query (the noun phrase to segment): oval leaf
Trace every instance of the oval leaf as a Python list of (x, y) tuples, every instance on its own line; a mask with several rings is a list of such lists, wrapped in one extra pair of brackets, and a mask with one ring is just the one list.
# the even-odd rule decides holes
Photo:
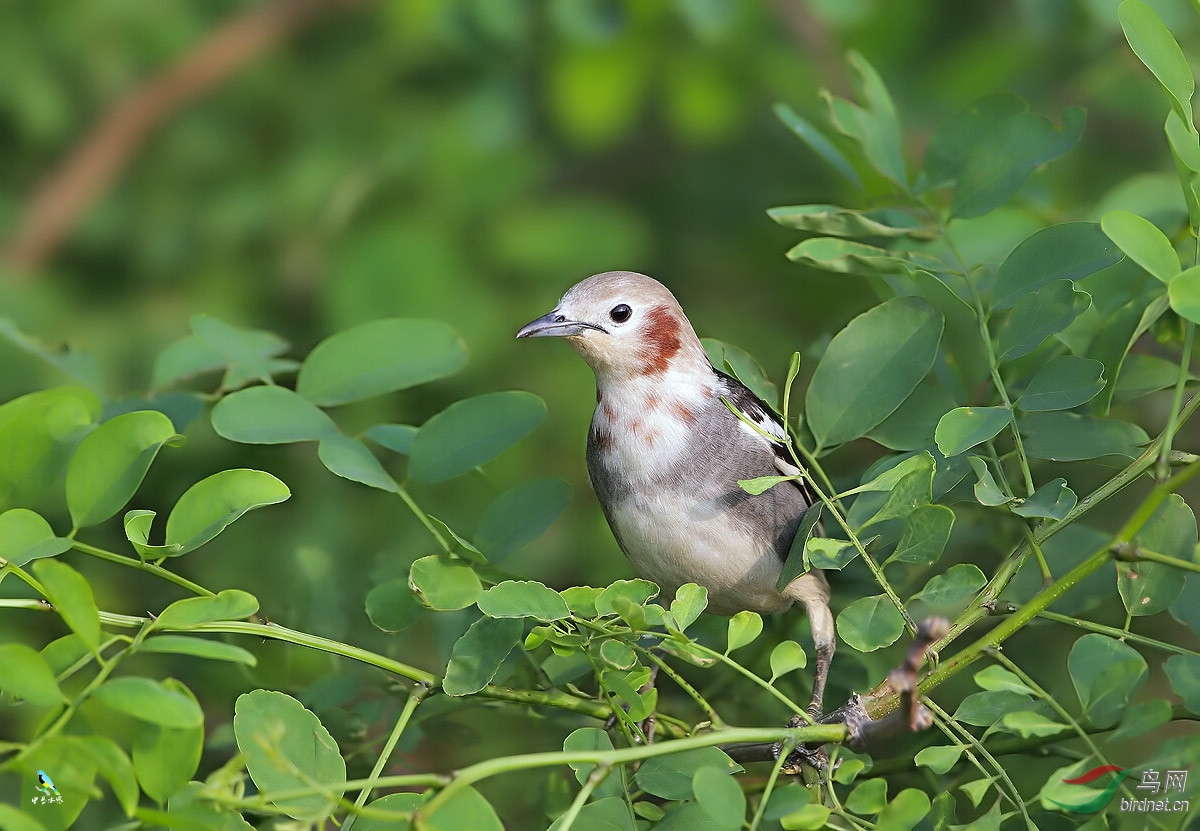
[(919, 298), (906, 297), (890, 300), (858, 316), (833, 338), (817, 367), (806, 395), (806, 418), (820, 448), (829, 447), (860, 437), (892, 413), (913, 390), (932, 365), (940, 341), (943, 324), (942, 316), (927, 303)]
[(177, 554), (184, 554), (205, 544), (248, 511), (268, 505), (283, 502), (291, 496), (288, 486), (270, 474), (262, 471), (244, 469), (233, 469), (214, 474), (195, 484), (182, 495), (169, 515), (166, 528), (166, 543), (180, 546)]
[(82, 575), (69, 566), (56, 560), (40, 560), (33, 565), (34, 574), (43, 585), (47, 598), (73, 632), (79, 636), (92, 652), (96, 653), (99, 645), (100, 631), (99, 614), (90, 585)]
[(259, 790), (265, 793), (311, 788), (315, 784), (327, 788), (328, 794), (315, 794), (275, 801), (287, 814), (297, 819), (325, 815), (343, 791), (341, 784), (346, 781), (346, 765), (333, 738), (315, 715), (294, 698), (279, 692), (256, 690), (237, 697), (233, 722), (234, 735), (239, 749), (246, 759), (246, 768)]
[(510, 580), (499, 583), (481, 594), (477, 600), (478, 608), (487, 616), (497, 618), (512, 618), (531, 617), (543, 620), (558, 620), (570, 616), (570, 610), (560, 594), (541, 583), (534, 581), (516, 581)]
[[(191, 779), (198, 768), (204, 744), (204, 726), (180, 729), (163, 727), (143, 721), (137, 724), (133, 738), (132, 757), (137, 779), (145, 793), (159, 803), (164, 803)], [(172, 678), (163, 681), (163, 686), (195, 701), (195, 697), (187, 687)]]
[(772, 674), (770, 680), (771, 684), (778, 678), (792, 671), (805, 667), (807, 659), (803, 649), (796, 641), (786, 640), (776, 645), (773, 649), (770, 658), (770, 663)]
[(422, 384), (454, 373), (465, 365), (467, 356), (464, 342), (451, 327), (438, 321), (392, 318), (367, 322), (330, 336), (313, 349), (301, 366), (297, 381), (297, 392), (304, 398), (320, 406), (335, 406)]
[(489, 684), (512, 649), (521, 641), (524, 627), (521, 618), (498, 618), (484, 617), (474, 623), (454, 644), (442, 687), (447, 696), (460, 696), (474, 694)]
[(556, 478), (542, 478), (520, 484), (500, 496), (488, 506), (480, 517), (474, 542), (492, 564), (498, 562), (537, 538), (549, 528), (567, 507), (573, 496), (573, 490), (567, 482)]
[(53, 706), (64, 702), (65, 698), (59, 688), (53, 672), (39, 653), (24, 644), (10, 643), (0, 645), (0, 688), (17, 697), (38, 706)]
[(1145, 681), (1148, 673), (1146, 661), (1134, 648), (1113, 638), (1097, 633), (1088, 633), (1078, 639), (1068, 654), (1068, 670), (1085, 714), (1092, 723), (1099, 727), (1110, 727), (1116, 724), (1133, 694)]
[(1182, 317), (1194, 323), (1200, 322), (1200, 266), (1195, 266), (1180, 273), (1171, 279), (1168, 287), (1170, 307)]
[(491, 460), (532, 432), (545, 419), (546, 409), (541, 399), (531, 393), (520, 391), (507, 391), (482, 395), (456, 402), (428, 420), (417, 432), (411, 447), (409, 472), (413, 479), (426, 482), (436, 482), (451, 479)]
[(1142, 62), (1156, 77), (1166, 92), (1172, 108), (1188, 125), (1192, 124), (1191, 100), (1195, 87), (1195, 81), (1189, 64), (1180, 46), (1162, 20), (1151, 6), (1141, 0), (1124, 0), (1117, 9), (1120, 23), (1130, 47)]
[(761, 616), (755, 612), (747, 610), (743, 610), (732, 616), (728, 623), (728, 642), (726, 654), (751, 643), (760, 635), (763, 629), (763, 624)]
[(998, 272), (992, 294), (991, 308), (998, 310), (1009, 308), (1023, 297), (1057, 281), (1066, 280), (1075, 281), (1115, 264), (1122, 259), (1122, 252), (1105, 234), (1098, 223), (1072, 222), (1052, 226), (1041, 230), (1022, 241), (1005, 260)]
[(1101, 226), (1105, 234), (1132, 260), (1163, 283), (1169, 283), (1174, 276), (1181, 272), (1179, 258), (1167, 236), (1147, 219), (1127, 211), (1117, 210), (1108, 212), (1102, 217)]
[(324, 439), (319, 443), (318, 456), (323, 465), (334, 474), (362, 484), (392, 493), (399, 493), (399, 486), (383, 467), (377, 457), (359, 440), (338, 434)]
[(337, 434), (337, 428), (329, 417), (320, 409), (291, 390), (278, 386), (271, 385), (252, 387), (229, 394), (216, 404), (211, 413), (211, 422), (216, 433), (229, 440), (241, 443), (270, 444), (316, 441)]
[(1012, 414), (1008, 407), (999, 406), (995, 407), (958, 407), (942, 415), (935, 430), (935, 438), (939, 451), (946, 457), (955, 456), (983, 442), (991, 439), (1010, 423)]
[(838, 614), (836, 623), (839, 636), (851, 647), (861, 652), (869, 652), (894, 643), (904, 631), (904, 620), (890, 599), (885, 594), (857, 599)]
[(1106, 382), (1103, 376), (1104, 366), (1100, 361), (1065, 354), (1054, 359), (1037, 371), (1014, 406), (1024, 411), (1044, 411), (1069, 409), (1080, 406), (1095, 397), (1105, 386)]
[(159, 449), (176, 435), (171, 420), (159, 411), (139, 411), (117, 416), (103, 423), (83, 440), (73, 455), (67, 471), (66, 493), (69, 510), (75, 527), (80, 528), (98, 524), (116, 514), (133, 496), (140, 485)]
[(70, 539), (55, 536), (52, 529), (45, 519), (35, 512), (24, 508), (15, 508), (0, 514), (0, 558), (17, 567), (23, 566), (35, 559), (56, 556), (68, 550), (72, 544)]
[(465, 608), (473, 604), (482, 592), (482, 585), (476, 573), (466, 562), (437, 555), (433, 555), (416, 560), (411, 566), (409, 580), (410, 585), (428, 607), (443, 611), (450, 611)]
[(138, 677), (122, 677), (107, 681), (93, 692), (92, 696), (113, 709), (140, 720), (166, 727), (185, 729), (203, 725), (203, 713), (195, 700), (148, 678)]
[(170, 604), (155, 621), (151, 628), (164, 629), (191, 629), (208, 622), (244, 619), (256, 613), (260, 605), (253, 595), (241, 590), (227, 589), (212, 597), (196, 597), (183, 599)]

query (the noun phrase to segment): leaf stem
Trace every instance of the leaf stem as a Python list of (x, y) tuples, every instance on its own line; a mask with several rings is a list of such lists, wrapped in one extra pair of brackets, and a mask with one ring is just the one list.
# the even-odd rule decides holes
[(165, 580), (186, 589), (194, 594), (201, 596), (215, 596), (214, 592), (186, 578), (160, 566), (143, 562), (134, 558), (125, 556), (73, 539), (71, 548), (102, 560), (147, 573)]
[(1163, 482), (1170, 474), (1170, 455), (1173, 441), (1178, 425), (1178, 418), (1189, 373), (1195, 325), (1191, 320), (1185, 322), (1183, 344), (1178, 377), (1176, 383), (1165, 432), (1156, 469), (1156, 479)]
[(1200, 652), (1114, 627), (1053, 612), (1047, 610), (1038, 613), (1038, 617), (1048, 620), (1076, 627), (1083, 630), (1107, 635), (1114, 638), (1120, 638), (1149, 647), (1173, 653), (1200, 657)]
[[(391, 733), (370, 774), (370, 779), (377, 779), (389, 760), (403, 732), (406, 728), (414, 711), (431, 690), (430, 685), (418, 684), (410, 693)], [(363, 787), (354, 803), (354, 812), (347, 817), (341, 831), (351, 831), (357, 819), (357, 810), (362, 808), (369, 797), (373, 787), (369, 785)]]

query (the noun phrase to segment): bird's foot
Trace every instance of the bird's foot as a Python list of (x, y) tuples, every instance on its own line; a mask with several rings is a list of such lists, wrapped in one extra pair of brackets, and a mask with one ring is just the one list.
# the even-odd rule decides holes
[[(787, 775), (798, 775), (805, 765), (813, 768), (823, 775), (829, 769), (829, 758), (823, 747), (819, 745), (799, 745), (791, 750), (781, 767), (781, 772)], [(791, 728), (797, 728), (812, 723), (820, 722), (820, 706), (814, 703), (806, 709), (811, 721), (798, 714), (790, 719), (787, 726)], [(777, 754), (782, 751), (781, 745), (777, 750)]]

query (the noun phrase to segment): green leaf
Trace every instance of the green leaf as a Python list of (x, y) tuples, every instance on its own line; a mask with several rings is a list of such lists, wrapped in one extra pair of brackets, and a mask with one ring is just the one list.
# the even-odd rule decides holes
[(1200, 656), (1176, 654), (1167, 659), (1164, 668), (1173, 690), (1184, 702), (1185, 706), (1193, 713), (1200, 714)]
[(478, 608), (487, 616), (497, 618), (514, 618), (531, 617), (543, 620), (558, 620), (570, 616), (570, 610), (560, 594), (537, 581), (517, 581), (509, 580), (497, 584), (481, 594), (477, 600)]
[(987, 581), (981, 570), (973, 564), (960, 563), (952, 566), (943, 573), (933, 576), (917, 594), (913, 595), (910, 601), (920, 601), (932, 610), (941, 612), (952, 611), (959, 611), (982, 590)]
[(1167, 95), (1172, 108), (1188, 125), (1192, 124), (1191, 98), (1196, 87), (1190, 66), (1182, 50), (1167, 27), (1151, 6), (1140, 0), (1126, 0), (1118, 7), (1118, 16), (1127, 41), (1134, 52), (1159, 81)]
[(602, 660), (609, 665), (617, 669), (630, 670), (638, 663), (636, 654), (633, 649), (621, 640), (613, 639), (607, 639), (600, 644), (599, 653)]
[(741, 828), (745, 819), (746, 805), (746, 798), (736, 779), (731, 776), (728, 766), (724, 765), (719, 767), (707, 766), (697, 769), (693, 775), (693, 793), (697, 802), (703, 810), (719, 827), (737, 830)]
[(998, 310), (1009, 308), (1022, 298), (1050, 284), (1064, 280), (1077, 281), (1117, 263), (1124, 255), (1105, 234), (1098, 223), (1072, 222), (1052, 226), (1038, 231), (1023, 241), (1009, 254), (998, 271), (992, 293), (991, 308)]
[(161, 613), (151, 627), (157, 629), (191, 629), (210, 622), (245, 619), (258, 611), (259, 603), (253, 595), (237, 589), (226, 589), (211, 597), (195, 597), (182, 599), (171, 604)]
[(1006, 714), (1030, 708), (1033, 700), (1027, 695), (1006, 690), (991, 690), (968, 695), (960, 704), (954, 715), (955, 720), (974, 726), (990, 727), (1001, 719)]
[(532, 432), (545, 419), (546, 409), (541, 399), (531, 393), (520, 391), (507, 391), (482, 395), (456, 402), (428, 420), (417, 432), (411, 447), (409, 473), (416, 481), (439, 482), (454, 478), (490, 461)]
[(802, 810), (812, 803), (812, 798), (808, 790), (796, 783), (792, 783), (775, 788), (768, 797), (766, 807), (763, 813), (763, 818), (769, 821), (776, 821)]
[(18, 698), (23, 699), (35, 705), (48, 707), (63, 703), (66, 699), (59, 688), (53, 672), (42, 655), (26, 645), (18, 643), (0, 644), (0, 688)]
[(931, 746), (922, 749), (914, 756), (914, 763), (919, 767), (928, 767), (934, 774), (943, 775), (950, 771), (957, 763), (965, 748), (958, 746)]
[(101, 415), (101, 405), (95, 394), (81, 387), (63, 387), (29, 394), (0, 405), (0, 457), (4, 462), (0, 467), (0, 510), (23, 505), (36, 498), (50, 485), (60, 480), (71, 451)]
[[(188, 335), (174, 341), (161, 351), (155, 358), (151, 385), (152, 389), (163, 389), (178, 381), (192, 376), (225, 368), (230, 361), (227, 357), (214, 349), (195, 335)], [(288, 346), (283, 342), (281, 352)]]
[(444, 522), (435, 516), (427, 514), (429, 521), (451, 545), (451, 550), (458, 553), (464, 558), (480, 564), (486, 564), (488, 559), (474, 544), (466, 540)]
[(923, 171), (931, 188), (939, 188), (958, 178), (974, 149), (981, 142), (1007, 117), (1029, 110), (1027, 103), (1009, 91), (986, 96), (973, 102), (966, 108), (958, 112), (935, 132), (926, 149), (923, 161)]
[(999, 690), (1008, 691), (1031, 696), (1036, 695), (1036, 691), (1029, 687), (1017, 675), (1001, 666), (993, 665), (974, 674), (974, 680), (977, 686), (984, 690), (994, 691)]
[(342, 435), (336, 435), (322, 439), (318, 447), (318, 456), (323, 465), (331, 472), (343, 478), (391, 493), (399, 493), (400, 488), (373, 453), (361, 441)]
[(830, 120), (840, 132), (858, 142), (871, 165), (881, 174), (904, 190), (908, 190), (908, 178), (902, 153), (898, 120), (889, 94), (874, 68), (858, 53), (850, 52), (847, 59), (855, 73), (854, 79), (856, 91), (865, 108), (823, 92), (829, 110)]
[(1029, 518), (1044, 518), (1059, 520), (1065, 518), (1077, 503), (1077, 496), (1066, 484), (1066, 479), (1058, 478), (1040, 487), (1028, 498), (1010, 506), (1010, 510), (1015, 514)]
[(1171, 721), (1173, 716), (1173, 711), (1170, 703), (1163, 699), (1154, 699), (1131, 705), (1122, 717), (1119, 729), (1109, 735), (1105, 740), (1110, 743), (1123, 742), (1136, 738)]
[(1200, 266), (1194, 266), (1172, 277), (1168, 286), (1168, 291), (1170, 306), (1180, 316), (1194, 323), (1200, 322)]
[(936, 465), (931, 453), (927, 452), (912, 455), (874, 477), (865, 483), (839, 494), (837, 498), (843, 498), (847, 496), (863, 492), (884, 491), (892, 491), (901, 480), (910, 474), (919, 471), (932, 471)]
[(346, 765), (337, 744), (317, 717), (297, 700), (283, 693), (259, 689), (239, 696), (235, 704), (233, 729), (238, 748), (245, 757), (247, 770), (258, 789), (265, 795), (320, 786), (326, 792), (272, 801), (288, 815), (298, 819), (324, 816), (332, 810), (334, 799), (341, 797), (346, 779)]
[(931, 565), (939, 559), (949, 539), (955, 518), (952, 509), (942, 505), (925, 505), (917, 508), (905, 518), (904, 527), (895, 551), (885, 564), (895, 561), (923, 565)]
[[(1152, 562), (1131, 562), (1117, 561), (1118, 591), (1127, 611), (1132, 617), (1156, 614), (1170, 607), (1182, 593), (1184, 587), (1179, 570), (1170, 565)], [(1195, 515), (1182, 496), (1172, 493), (1155, 511), (1133, 540), (1133, 545), (1186, 561), (1193, 560), (1197, 542), (1197, 527)]]
[(658, 595), (659, 589), (657, 585), (649, 581), (638, 578), (637, 579), (616, 581), (604, 589), (596, 599), (595, 606), (598, 616), (618, 613), (617, 604), (623, 598), (636, 605), (643, 605)]
[(807, 658), (803, 648), (793, 640), (784, 640), (776, 645), (772, 650), (770, 657), (770, 665), (772, 674), (769, 682), (773, 684), (776, 679), (788, 673), (806, 666)]
[(337, 435), (337, 427), (323, 411), (291, 390), (278, 386), (254, 386), (223, 397), (212, 410), (211, 419), (214, 430), (218, 435), (235, 442), (257, 444), (272, 444), (315, 441)]
[(952, 203), (952, 215), (963, 218), (980, 216), (1003, 204), (1017, 192), (1036, 168), (1065, 154), (1077, 143), (1087, 119), (1083, 108), (1073, 107), (1064, 111), (1061, 131), (1043, 116), (1028, 112), (1017, 112), (997, 122), (970, 151), (957, 176)]
[(946, 457), (958, 455), (973, 447), (994, 437), (1011, 422), (1012, 413), (1009, 408), (1001, 406), (994, 407), (958, 407), (944, 414), (939, 421), (935, 431), (935, 438), (939, 451)]
[(1014, 404), (1016, 408), (1026, 411), (1045, 411), (1070, 409), (1081, 405), (1092, 399), (1105, 387), (1106, 381), (1103, 376), (1104, 365), (1099, 361), (1068, 355), (1058, 357), (1041, 367), (1030, 381), (1024, 392)]
[(708, 600), (707, 588), (693, 583), (686, 583), (676, 591), (675, 596), (670, 605), (670, 620), (680, 633), (685, 631), (699, 616), (707, 606)]
[(567, 507), (573, 496), (573, 490), (569, 484), (558, 478), (547, 477), (522, 483), (497, 497), (484, 511), (480, 517), (475, 536), (475, 544), (493, 564), (500, 561), (539, 537), (552, 525)]
[(523, 633), (523, 621), (519, 618), (498, 618), (484, 617), (477, 621), (455, 642), (442, 686), (445, 693), (451, 696), (460, 696), (474, 694), (489, 684), (512, 649), (521, 641)]
[(889, 493), (882, 507), (868, 520), (861, 526), (864, 528), (876, 523), (888, 520), (905, 518), (919, 507), (929, 504), (932, 500), (932, 491), (934, 472), (934, 466), (930, 464), (907, 474), (899, 480)]
[(133, 510), (126, 513), (123, 519), (123, 525), (126, 537), (140, 557), (144, 561), (173, 555), (180, 550), (180, 545), (149, 545), (149, 538), (156, 512), (148, 510)]
[(1023, 710), (1005, 714), (996, 725), (997, 730), (1012, 733), (1025, 738), (1050, 736), (1060, 733), (1069, 729), (1067, 725), (1056, 722), (1038, 712), (1027, 710)]
[(916, 450), (934, 444), (934, 432), (940, 417), (954, 407), (956, 402), (945, 389), (938, 385), (921, 384), (893, 413), (868, 433), (867, 437), (890, 449), (902, 451)]
[(719, 748), (710, 746), (646, 759), (639, 768), (635, 776), (638, 786), (646, 792), (669, 800), (690, 799), (693, 795), (693, 777), (700, 768), (712, 767), (733, 773), (740, 768)]
[(320, 342), (309, 354), (301, 366), (297, 380), (297, 393), (317, 405), (327, 407), (340, 405), (419, 385), (454, 373), (465, 365), (467, 358), (465, 345), (457, 333), (445, 323), (427, 320), (391, 318), (366, 322), (337, 333)]
[(89, 736), (71, 737), (75, 748), (82, 757), (86, 758), (107, 781), (122, 810), (127, 817), (133, 817), (138, 805), (139, 791), (133, 766), (128, 756), (115, 742), (105, 736), (91, 735)]
[(365, 610), (372, 623), (381, 630), (389, 632), (399, 632), (411, 626), (423, 614), (424, 609), (418, 602), (407, 580), (396, 579), (385, 582), (373, 588), (367, 595), (365, 602)]
[[(187, 783), (197, 771), (204, 746), (204, 729), (202, 725), (190, 728), (170, 728), (139, 720), (133, 734), (132, 759), (138, 781), (145, 793), (157, 802), (164, 803)], [(187, 687), (174, 679), (167, 679), (162, 683), (165, 688), (195, 701), (195, 697)]]
[(862, 188), (861, 180), (851, 164), (836, 146), (818, 129), (787, 105), (778, 102), (774, 107), (775, 115), (815, 153), (825, 162), (858, 188)]
[(751, 495), (760, 495), (780, 483), (798, 481), (803, 478), (799, 476), (764, 476), (746, 480), (739, 480), (738, 485), (742, 490)]
[(864, 780), (854, 788), (846, 798), (845, 807), (850, 812), (864, 816), (868, 816), (876, 814), (883, 810), (887, 803), (887, 780), (880, 778)]
[(879, 247), (832, 237), (812, 237), (801, 242), (789, 249), (786, 255), (792, 261), (827, 272), (874, 276), (902, 271), (906, 261), (904, 257)]
[(985, 460), (981, 457), (971, 456), (968, 460), (977, 478), (974, 488), (974, 493), (979, 503), (988, 506), (996, 506), (1005, 504), (1013, 501), (1014, 497), (1005, 495), (996, 482)]
[(762, 617), (755, 612), (747, 610), (743, 610), (732, 616), (728, 623), (728, 641), (726, 654), (751, 643), (760, 635), (763, 629)]
[(776, 591), (783, 592), (790, 583), (809, 569), (809, 561), (806, 552), (814, 531), (820, 521), (824, 506), (819, 502), (807, 508), (802, 518), (776, 583)]
[(806, 396), (806, 417), (820, 448), (829, 447), (861, 436), (893, 412), (913, 390), (934, 362), (942, 330), (942, 316), (922, 299), (909, 297), (890, 300), (858, 316), (833, 338), (817, 366)]
[(416, 560), (410, 568), (409, 583), (425, 605), (435, 610), (450, 611), (465, 608), (475, 603), (483, 589), (479, 578), (473, 568), (464, 561), (452, 559), (439, 555), (432, 555)]
[(783, 226), (829, 236), (842, 237), (887, 237), (910, 236), (918, 238), (927, 238), (932, 234), (911, 216), (894, 210), (858, 211), (827, 204), (810, 204), (771, 208), (766, 212), (772, 220)]
[[(804, 555), (810, 567), (823, 570), (841, 570), (858, 556), (858, 550), (851, 541), (822, 537), (810, 537), (805, 544)], [(864, 548), (877, 537), (870, 540), (862, 540)]]
[(504, 827), (490, 803), (474, 788), (468, 787), (456, 792), (450, 799), (422, 818), (419, 826), (426, 831), (463, 831), (468, 828), (474, 831), (504, 831)]
[[(1140, 354), (1128, 354), (1120, 366), (1120, 372), (1113, 394), (1113, 402), (1122, 402), (1174, 386), (1179, 376), (1179, 366), (1177, 362), (1153, 356)], [(1194, 376), (1188, 375), (1189, 380), (1194, 380)], [(1196, 309), (1200, 313), (1200, 304)]]
[(857, 599), (838, 614), (836, 624), (838, 634), (847, 645), (860, 652), (870, 652), (894, 643), (904, 631), (904, 620), (890, 599), (885, 594)]
[(1115, 210), (1107, 213), (1102, 217), (1101, 226), (1105, 234), (1132, 260), (1145, 270), (1165, 284), (1181, 272), (1179, 259), (1169, 239), (1150, 221), (1129, 211)]
[(146, 639), (138, 650), (142, 652), (177, 654), (212, 660), (217, 660), (243, 664), (249, 666), (256, 666), (257, 660), (254, 655), (241, 647), (218, 641), (182, 635), (162, 635)]
[(1091, 297), (1085, 292), (1077, 291), (1070, 280), (1058, 280), (1037, 292), (1026, 294), (1018, 301), (999, 332), (998, 343), (1000, 361), (1010, 361), (1028, 354), (1038, 348), (1047, 338), (1064, 330), (1091, 306)]
[(367, 430), (364, 436), (378, 444), (394, 452), (407, 456), (411, 451), (412, 444), (418, 430), (416, 426), (395, 424), (379, 424)]
[(191, 317), (190, 324), (195, 335), (206, 345), (229, 360), (240, 365), (247, 372), (265, 383), (270, 385), (274, 366), (269, 357), (287, 349), (287, 344), (276, 335), (265, 331), (240, 329), (209, 315), (197, 314)]
[[(593, 727), (583, 727), (575, 730), (565, 738), (562, 749), (566, 752), (605, 752), (614, 750), (612, 741), (607, 731)], [(595, 763), (581, 762), (572, 762), (568, 764), (575, 773), (576, 780), (582, 785), (595, 768)]]
[(974, 806), (978, 807), (981, 801), (991, 787), (996, 777), (994, 776), (974, 781), (959, 786), (962, 791), (970, 798)]
[(169, 515), (166, 527), (166, 544), (180, 546), (177, 554), (185, 554), (205, 544), (248, 511), (287, 500), (292, 495), (287, 486), (271, 474), (261, 471), (245, 469), (233, 469), (216, 473), (191, 486), (180, 498)]
[(74, 527), (81, 528), (98, 524), (116, 514), (132, 497), (140, 485), (160, 448), (177, 437), (170, 419), (158, 411), (139, 411), (117, 416), (102, 424), (82, 441), (72, 457), (66, 476), (66, 496)]
[(33, 564), (33, 572), (45, 589), (46, 597), (68, 626), (88, 647), (91, 652), (97, 653), (100, 636), (100, 623), (99, 614), (90, 585), (82, 575), (66, 564), (55, 560), (42, 559)]
[(1105, 419), (1058, 411), (1030, 414), (1018, 420), (1018, 426), (1024, 439), (1026, 452), (1030, 457), (1060, 461), (1072, 461), (1096, 458), (1108, 455), (1118, 455), (1136, 458), (1140, 453), (1139, 448), (1149, 442), (1149, 438), (1141, 428), (1131, 423), (1114, 419)]
[(70, 539), (55, 536), (52, 529), (45, 519), (33, 511), (23, 508), (13, 508), (0, 514), (0, 558), (17, 567), (23, 566), (36, 559), (56, 556), (70, 549), (72, 543)]
[(194, 699), (149, 678), (129, 676), (108, 680), (92, 692), (92, 697), (114, 709), (136, 719), (169, 728), (188, 729), (203, 725), (203, 713)]
[(879, 815), (876, 821), (876, 827), (890, 831), (910, 831), (929, 813), (931, 806), (930, 798), (920, 789), (909, 788), (900, 792)]
[(1145, 682), (1147, 675), (1147, 664), (1138, 652), (1125, 643), (1101, 634), (1090, 633), (1084, 635), (1075, 642), (1068, 656), (1068, 670), (1086, 717), (1098, 727), (1110, 727), (1116, 724), (1133, 694)]

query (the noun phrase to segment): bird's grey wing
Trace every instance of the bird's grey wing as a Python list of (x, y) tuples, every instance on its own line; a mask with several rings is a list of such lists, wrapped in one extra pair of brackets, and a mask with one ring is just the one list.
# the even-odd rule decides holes
[(802, 472), (796, 465), (789, 448), (789, 437), (785, 428), (771, 407), (764, 402), (747, 387), (735, 378), (718, 370), (717, 375), (721, 385), (721, 395), (739, 412), (771, 438), (757, 434), (760, 439), (773, 453), (775, 468), (784, 475), (801, 477), (792, 481), (793, 485), (800, 490), (806, 506), (810, 507), (818, 503), (819, 499), (813, 490), (806, 477), (801, 476)]

